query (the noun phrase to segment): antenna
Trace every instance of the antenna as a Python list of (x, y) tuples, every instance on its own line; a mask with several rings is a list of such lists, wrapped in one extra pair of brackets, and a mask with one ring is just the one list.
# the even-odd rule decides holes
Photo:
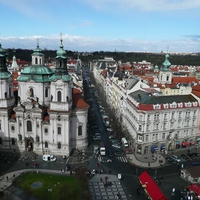
[(60, 34), (60, 40), (62, 43), (62, 31)]
[(37, 37), (37, 46), (39, 46), (39, 37)]

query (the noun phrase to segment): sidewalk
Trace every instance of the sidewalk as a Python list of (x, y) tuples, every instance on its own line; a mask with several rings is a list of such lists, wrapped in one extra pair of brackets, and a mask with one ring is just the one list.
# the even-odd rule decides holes
[(131, 163), (135, 166), (145, 168), (158, 168), (164, 166), (166, 164), (166, 160), (165, 159), (162, 155), (158, 155), (153, 157), (150, 155), (142, 155), (136, 154), (138, 155), (132, 154), (127, 154), (127, 157), (130, 163)]

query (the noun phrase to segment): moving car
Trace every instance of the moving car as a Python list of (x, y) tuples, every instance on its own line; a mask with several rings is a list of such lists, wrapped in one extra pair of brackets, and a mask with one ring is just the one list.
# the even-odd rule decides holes
[(43, 156), (43, 161), (54, 161), (52, 162), (56, 161), (56, 157), (54, 155), (46, 154), (44, 155)]
[(181, 160), (178, 156), (174, 155), (172, 155), (171, 158), (176, 162), (180, 163), (181, 161)]

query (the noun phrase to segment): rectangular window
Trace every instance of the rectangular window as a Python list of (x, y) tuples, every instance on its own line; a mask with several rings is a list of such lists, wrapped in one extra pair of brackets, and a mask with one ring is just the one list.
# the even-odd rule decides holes
[(142, 125), (139, 125), (139, 131), (142, 131)]
[(164, 141), (165, 137), (165, 133), (162, 134), (162, 138)]
[(166, 129), (166, 123), (163, 123), (163, 129)]
[(58, 127), (57, 130), (57, 131), (60, 136), (61, 132), (61, 127)]
[(149, 131), (149, 125), (147, 125), (147, 131)]
[(155, 141), (155, 134), (153, 134), (152, 137), (152, 141)]
[(155, 134), (155, 139), (157, 142), (158, 138), (158, 134)]
[(146, 141), (150, 140), (149, 139), (149, 135), (146, 135)]
[(82, 134), (82, 125), (79, 125), (78, 128), (78, 136), (81, 136)]

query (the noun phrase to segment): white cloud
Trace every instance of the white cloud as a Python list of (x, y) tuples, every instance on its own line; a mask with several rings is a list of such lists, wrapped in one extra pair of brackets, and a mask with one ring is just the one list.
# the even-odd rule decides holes
[[(96, 1), (92, 0), (81, 0), (81, 2), (85, 1), (87, 3), (91, 6), (97, 9), (109, 9), (107, 8), (114, 9), (116, 8), (127, 9), (125, 10), (130, 9), (136, 8), (135, 9), (151, 11), (164, 10), (162, 11), (169, 10), (184, 10), (195, 9), (200, 8), (200, 1), (198, 0), (152, 0), (106, 0), (100, 0)], [(109, 4), (112, 7), (108, 7)]]
[[(66, 50), (79, 51), (101, 51), (99, 50), (108, 51), (130, 51), (151, 52), (155, 52), (166, 51), (168, 46), (171, 52), (200, 52), (199, 43), (200, 43), (199, 39), (195, 40), (193, 38), (198, 36), (187, 36), (185, 40), (166, 40), (158, 41), (154, 40), (130, 39), (129, 38), (125, 39), (114, 39), (108, 40), (107, 38), (103, 38), (87, 37), (79, 36), (63, 35), (63, 45)], [(37, 38), (39, 38), (39, 43), (41, 48), (43, 49), (45, 48), (54, 50), (59, 49), (60, 41), (60, 35), (56, 35), (43, 36), (37, 35), (33, 36), (11, 37), (7, 37), (1, 38), (2, 48), (16, 48), (31, 49), (35, 49), (37, 42)]]

